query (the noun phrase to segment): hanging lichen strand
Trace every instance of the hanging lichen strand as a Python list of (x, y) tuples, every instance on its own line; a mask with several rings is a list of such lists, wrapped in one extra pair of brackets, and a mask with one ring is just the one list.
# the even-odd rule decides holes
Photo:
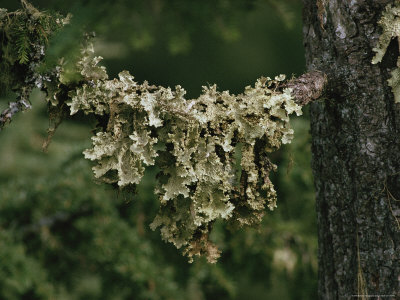
[[(372, 63), (375, 64), (381, 62), (392, 39), (397, 37), (398, 41), (399, 49), (400, 51), (400, 1), (395, 1), (395, 4), (388, 4), (385, 9), (378, 23), (382, 29), (382, 33), (379, 39), (379, 44), (372, 50), (377, 53), (372, 60)], [(388, 81), (388, 85), (391, 86), (394, 95), (395, 103), (400, 103), (400, 55), (397, 60), (397, 68), (391, 72), (391, 77)]]
[[(155, 191), (160, 201), (160, 210), (151, 225), (152, 229), (160, 228), (163, 239), (174, 244), (178, 248), (183, 247), (190, 260), (195, 255), (206, 255), (210, 262), (215, 262), (220, 253), (208, 238), (213, 222), (221, 218), (237, 225), (251, 225), (259, 223), (264, 213), (265, 205), (272, 209), (276, 206), (276, 193), (269, 177), (269, 172), (277, 167), (268, 160), (267, 154), (279, 148), (282, 143), (290, 143), (294, 132), (289, 126), (289, 114), (301, 115), (301, 107), (294, 102), (288, 89), (279, 92), (277, 86), (285, 77), (281, 75), (273, 80), (269, 78), (260, 78), (253, 87), (247, 86), (243, 94), (233, 95), (227, 91), (219, 92), (216, 86), (203, 87), (203, 93), (196, 99), (185, 99), (185, 90), (179, 85), (172, 89), (150, 85), (146, 82), (139, 85), (127, 71), (120, 72), (119, 79), (107, 80), (106, 68), (97, 66), (101, 58), (94, 56), (91, 44), (83, 50), (77, 69), (85, 83), (68, 94), (71, 115), (81, 110), (86, 114), (96, 114), (102, 121), (97, 133), (92, 139), (93, 147), (83, 152), (85, 157), (95, 162), (93, 169), (95, 177), (105, 182), (123, 187), (139, 184), (144, 174), (146, 166), (156, 165), (160, 170)], [(59, 75), (60, 81), (68, 85), (63, 79), (63, 69)], [(56, 105), (58, 101), (50, 96), (49, 101)]]

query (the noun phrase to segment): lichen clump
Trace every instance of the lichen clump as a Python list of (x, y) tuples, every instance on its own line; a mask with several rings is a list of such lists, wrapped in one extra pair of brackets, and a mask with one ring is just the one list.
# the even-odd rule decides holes
[(294, 132), (289, 125), (289, 114), (301, 115), (301, 107), (293, 101), (290, 89), (278, 89), (279, 83), (284, 80), (284, 76), (279, 76), (274, 79), (262, 78), (257, 80), (254, 87), (247, 86), (243, 94), (233, 95), (227, 91), (219, 92), (216, 85), (203, 87), (203, 93), (196, 99), (185, 99), (185, 90), (180, 85), (173, 89), (150, 85), (146, 82), (139, 85), (127, 71), (120, 72), (119, 79), (108, 80), (105, 68), (97, 65), (101, 58), (93, 56), (93, 50), (90, 45), (84, 49), (77, 68), (85, 83), (69, 93), (69, 105), (71, 114), (81, 111), (96, 115), (100, 121), (98, 131), (92, 139), (93, 147), (84, 151), (85, 158), (95, 161), (93, 169), (96, 179), (123, 187), (139, 184), (144, 174), (146, 166), (157, 166), (159, 170), (155, 192), (160, 199), (160, 210), (151, 225), (152, 229), (160, 228), (163, 239), (184, 250), (190, 259), (195, 255), (206, 255), (210, 262), (215, 262), (219, 255), (218, 249), (210, 242), (208, 237), (213, 223), (218, 219), (223, 219), (234, 225), (252, 225), (260, 222), (266, 203), (272, 210), (276, 205), (276, 194), (268, 174), (277, 167), (268, 160), (267, 154), (279, 148), (282, 143), (290, 143)]
[[(400, 46), (400, 4), (399, 0), (394, 2), (396, 3), (387, 5), (378, 23), (383, 31), (379, 39), (378, 45), (372, 50), (377, 54), (372, 58), (372, 63), (375, 64), (381, 62), (392, 39), (397, 38)], [(397, 68), (391, 72), (391, 78), (388, 79), (388, 83), (391, 87), (394, 95), (395, 103), (400, 103), (400, 55), (397, 61)]]
[(118, 79), (109, 79), (105, 68), (98, 65), (102, 57), (95, 57), (93, 47), (88, 36), (83, 46), (80, 57), (72, 62), (61, 58), (55, 67), (52, 63), (39, 72), (38, 67), (43, 63), (48, 38), (69, 22), (69, 15), (65, 18), (58, 14), (40, 12), (24, 0), (23, 9), (11, 14), (0, 8), (0, 69), (5, 75), (13, 74), (12, 80), (4, 85), (19, 93), (19, 102), (11, 107), (10, 111), (22, 101), (22, 105), (29, 106), (28, 96), (35, 86), (46, 92), (50, 119), (49, 136), (43, 147), (48, 145), (55, 130), (68, 113), (72, 115), (78, 112), (94, 115), (98, 122), (96, 133), (92, 139), (93, 147), (84, 151), (85, 158), (94, 162), (94, 175), (101, 181), (123, 188), (130, 188), (139, 184), (147, 166), (156, 166), (159, 170), (155, 192), (160, 199), (160, 210), (151, 225), (152, 229), (160, 228), (163, 239), (172, 243), (179, 248), (192, 260), (194, 255), (205, 255), (210, 262), (215, 262), (219, 255), (219, 249), (208, 240), (214, 221), (224, 219), (232, 226), (254, 225), (261, 221), (266, 205), (272, 210), (276, 205), (276, 193), (268, 175), (277, 167), (268, 159), (268, 154), (291, 140), (294, 132), (289, 125), (289, 114), (301, 115), (301, 107), (293, 101), (290, 88), (283, 88), (284, 76), (258, 79), (253, 87), (248, 86), (242, 94), (234, 95), (226, 91), (220, 92), (215, 85), (203, 87), (203, 93), (196, 99), (185, 99), (185, 89), (178, 85), (174, 89), (155, 86), (145, 82), (140, 84), (126, 71), (121, 72)]

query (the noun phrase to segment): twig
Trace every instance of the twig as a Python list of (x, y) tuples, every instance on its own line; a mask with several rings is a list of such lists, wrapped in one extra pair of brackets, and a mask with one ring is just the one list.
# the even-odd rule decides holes
[(25, 99), (21, 99), (17, 101), (9, 103), (9, 107), (7, 108), (1, 113), (0, 118), (0, 132), (6, 124), (10, 123), (14, 115), (19, 112), (24, 110), (31, 109), (31, 104)]
[(325, 91), (326, 86), (328, 82), (326, 74), (322, 72), (318, 71), (311, 71), (304, 74), (297, 78), (295, 78), (289, 81), (282, 86), (283, 87), (292, 88), (292, 94), (296, 101), (299, 105), (303, 106), (322, 97)]
[(67, 212), (61, 211), (57, 212), (53, 215), (41, 217), (36, 223), (27, 225), (22, 227), (21, 231), (23, 234), (39, 232), (43, 227), (51, 228), (59, 224), (66, 224), (71, 222), (78, 218), (88, 216), (93, 213), (93, 209), (88, 206), (90, 205), (85, 205), (77, 211), (73, 212)]

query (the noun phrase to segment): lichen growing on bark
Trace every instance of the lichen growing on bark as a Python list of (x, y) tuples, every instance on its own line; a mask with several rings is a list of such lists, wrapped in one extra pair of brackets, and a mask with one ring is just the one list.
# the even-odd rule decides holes
[[(377, 54), (372, 58), (372, 63), (375, 64), (381, 62), (392, 39), (397, 37), (399, 45), (400, 50), (400, 4), (399, 0), (394, 2), (396, 3), (387, 5), (378, 23), (382, 29), (382, 33), (379, 39), (378, 45), (372, 50)], [(391, 78), (388, 79), (388, 83), (391, 87), (394, 95), (395, 103), (400, 103), (400, 55), (397, 61), (397, 68), (391, 72)]]
[[(14, 61), (19, 66), (33, 66), (17, 83), (25, 87), (27, 75), (30, 89), (35, 86), (45, 91), (48, 104), (51, 124), (49, 131), (50, 138), (66, 113), (74, 114), (80, 111), (95, 116), (99, 123), (92, 141), (92, 147), (84, 152), (84, 157), (94, 162), (93, 170), (95, 177), (104, 182), (123, 188), (130, 188), (140, 183), (147, 166), (157, 166), (159, 170), (155, 192), (160, 199), (160, 210), (151, 225), (152, 229), (159, 228), (163, 239), (182, 249), (191, 261), (195, 255), (205, 255), (210, 262), (216, 262), (220, 252), (208, 238), (215, 220), (223, 219), (233, 226), (254, 225), (260, 222), (267, 204), (271, 210), (276, 206), (276, 193), (268, 175), (277, 167), (268, 159), (268, 153), (276, 150), (284, 143), (289, 143), (294, 135), (289, 125), (289, 114), (301, 115), (301, 106), (294, 101), (291, 88), (285, 88), (285, 78), (282, 74), (274, 79), (264, 77), (257, 80), (254, 86), (247, 86), (242, 94), (235, 95), (225, 91), (218, 91), (216, 85), (205, 86), (201, 95), (195, 99), (185, 99), (186, 91), (178, 85), (174, 89), (151, 85), (147, 82), (139, 83), (126, 71), (120, 72), (117, 79), (109, 79), (105, 68), (98, 65), (102, 57), (95, 57), (91, 41), (86, 39), (77, 63), (71, 64), (60, 58), (58, 65), (40, 74), (35, 70), (45, 55), (42, 47), (38, 58), (32, 56), (22, 57)], [(32, 16), (43, 16), (28, 5), (22, 13)], [(56, 28), (62, 27), (69, 19), (58, 17), (53, 20)], [(0, 21), (3, 22), (6, 11), (0, 9)], [(12, 39), (6, 39), (7, 45), (12, 45)], [(37, 36), (28, 36), (35, 40)]]
[[(226, 91), (220, 92), (215, 85), (203, 87), (203, 93), (196, 99), (185, 99), (185, 89), (178, 85), (174, 89), (134, 82), (134, 77), (126, 71), (121, 72), (118, 79), (108, 80), (104, 67), (97, 66), (101, 58), (93, 56), (93, 50), (90, 46), (82, 52), (82, 58), (76, 67), (84, 79), (84, 84), (69, 92), (69, 104), (71, 115), (81, 110), (86, 114), (94, 114), (103, 120), (98, 132), (92, 139), (93, 147), (84, 152), (85, 157), (95, 162), (93, 169), (96, 179), (123, 187), (139, 184), (147, 166), (155, 165), (160, 169), (155, 192), (159, 197), (160, 203), (159, 213), (151, 225), (152, 229), (160, 228), (163, 239), (172, 243), (178, 248), (184, 247), (184, 252), (191, 258), (196, 255), (206, 255), (209, 261), (215, 262), (220, 253), (207, 237), (214, 222), (220, 218), (237, 225), (252, 225), (261, 221), (266, 203), (272, 210), (276, 205), (276, 193), (268, 175), (276, 167), (268, 160), (267, 153), (277, 150), (283, 143), (289, 143), (294, 135), (289, 125), (289, 114), (301, 115), (301, 107), (291, 98), (291, 89), (278, 89), (279, 83), (284, 80), (284, 76), (278, 76), (273, 80), (269, 78), (259, 78), (253, 87), (248, 85), (242, 94), (234, 95)], [(242, 152), (241, 159), (237, 162), (238, 151)]]

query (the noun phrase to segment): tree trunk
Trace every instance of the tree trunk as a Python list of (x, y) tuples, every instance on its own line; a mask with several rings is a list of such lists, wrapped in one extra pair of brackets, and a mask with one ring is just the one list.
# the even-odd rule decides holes
[(324, 71), (328, 77), (327, 99), (310, 105), (313, 160), (312, 165), (316, 188), (319, 248), (319, 299), (400, 299), (400, 199), (400, 166), (400, 104), (396, 104), (387, 80), (399, 54), (397, 40), (391, 43), (382, 63), (373, 66), (370, 61), (374, 55), (372, 48), (376, 45), (381, 30), (377, 23), (386, 4), (395, 2), (386, 0), (304, 0), (304, 39), (308, 69)]

